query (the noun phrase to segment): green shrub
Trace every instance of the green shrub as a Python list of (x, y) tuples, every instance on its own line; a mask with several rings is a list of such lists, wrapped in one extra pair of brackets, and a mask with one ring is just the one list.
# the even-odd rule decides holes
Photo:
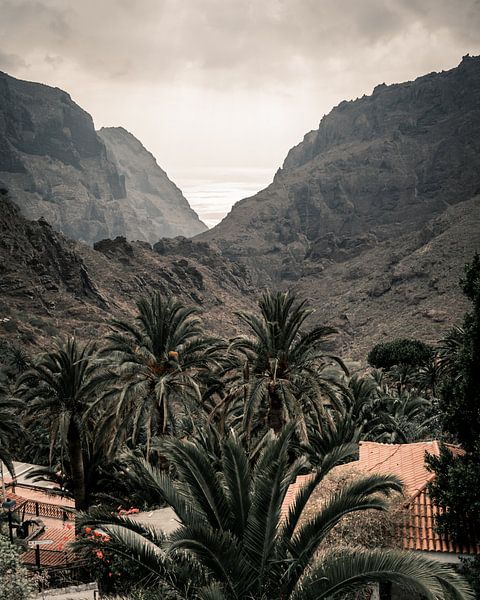
[(33, 317), (28, 320), (28, 322), (33, 326), (39, 328), (44, 328), (42, 327), (46, 324), (45, 323), (41, 318)]
[(383, 368), (388, 370), (397, 365), (408, 365), (414, 367), (420, 367), (426, 365), (434, 357), (434, 351), (432, 347), (419, 340), (411, 339), (396, 339), (391, 341), (375, 345), (370, 352), (367, 359), (370, 365), (376, 368)]
[(461, 558), (461, 567), (459, 568), (459, 572), (466, 577), (472, 588), (474, 592), (477, 600), (480, 600), (480, 555), (473, 557), (465, 557)]
[(27, 571), (21, 564), (18, 551), (5, 537), (0, 535), (0, 600), (26, 600), (31, 597), (35, 583), (30, 579)]

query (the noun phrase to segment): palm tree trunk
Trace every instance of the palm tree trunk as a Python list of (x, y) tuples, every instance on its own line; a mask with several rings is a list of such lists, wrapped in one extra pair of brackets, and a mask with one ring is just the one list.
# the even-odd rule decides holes
[(86, 510), (88, 507), (87, 503), (85, 475), (83, 453), (79, 428), (74, 419), (71, 418), (67, 435), (68, 449), (72, 480), (73, 480), (73, 490), (76, 510)]
[(274, 384), (268, 386), (269, 396), (269, 409), (267, 419), (268, 426), (273, 430), (275, 434), (279, 434), (282, 431), (285, 424), (283, 405), (282, 401)]

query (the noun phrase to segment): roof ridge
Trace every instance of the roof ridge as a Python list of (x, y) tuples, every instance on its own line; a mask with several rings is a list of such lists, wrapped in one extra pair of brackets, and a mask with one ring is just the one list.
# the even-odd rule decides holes
[[(412, 442), (395, 443), (385, 442), (379, 442), (368, 440), (360, 440), (359, 445), (363, 446), (367, 445), (378, 446), (401, 447), (410, 446), (415, 446), (435, 444), (439, 444), (441, 442), (437, 439), (433, 440), (422, 441)], [(446, 443), (442, 443), (443, 445), (456, 447), (461, 448), (454, 444)]]

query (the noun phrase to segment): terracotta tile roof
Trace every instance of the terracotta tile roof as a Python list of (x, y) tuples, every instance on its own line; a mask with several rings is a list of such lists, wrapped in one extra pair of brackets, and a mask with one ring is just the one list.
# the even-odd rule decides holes
[[(439, 456), (441, 446), (437, 441), (406, 444), (384, 444), (373, 442), (360, 442), (359, 460), (337, 467), (335, 471), (354, 467), (363, 472), (397, 475), (403, 482), (406, 500), (404, 522), (400, 533), (404, 549), (439, 552), (449, 552), (459, 554), (480, 554), (480, 544), (471, 543), (463, 545), (455, 544), (435, 532), (435, 516), (439, 509), (434, 506), (428, 493), (428, 484), (435, 476), (425, 469), (425, 452)], [(282, 509), (282, 515), (285, 517), (298, 492), (311, 475), (299, 476), (288, 490)], [(455, 456), (463, 455), (463, 451), (456, 446), (446, 445)], [(479, 539), (475, 532), (471, 539)]]
[[(40, 546), (40, 564), (42, 568), (67, 568), (72, 566), (76, 561), (76, 556), (69, 548), (69, 543), (73, 541), (75, 535), (74, 528), (48, 528), (42, 534), (35, 538), (35, 541), (50, 541), (52, 543)], [(36, 566), (36, 554), (34, 548), (26, 551), (21, 557), (24, 564), (28, 566)]]
[[(45, 569), (50, 569), (60, 568), (65, 569), (70, 568), (75, 565), (76, 561), (75, 554), (68, 552), (47, 550), (41, 547), (40, 556), (40, 568)], [(32, 567), (36, 566), (36, 560), (35, 549), (29, 550), (22, 555), (22, 562), (28, 567)]]
[(424, 459), (426, 451), (431, 454), (438, 455), (440, 450), (438, 441), (406, 444), (385, 444), (373, 442), (361, 442), (360, 446), (358, 466), (363, 470), (373, 473), (390, 474), (398, 476), (404, 484), (404, 493), (407, 498), (412, 496), (425, 486), (426, 482), (432, 478), (432, 474), (426, 468)]
[(26, 502), (27, 502), (27, 499), (14, 493), (7, 490), (6, 493), (7, 498), (11, 500), (15, 500), (16, 504), (15, 510), (17, 509)]
[[(439, 535), (435, 530), (435, 517), (438, 513), (440, 509), (433, 505), (426, 486), (409, 500), (406, 507), (402, 531), (403, 537), (403, 545), (405, 549), (420, 550), (438, 552), (448, 552), (458, 554), (480, 554), (480, 545), (473, 542), (462, 544), (453, 543), (444, 536)], [(471, 540), (476, 540), (480, 539), (480, 532), (476, 531), (475, 524), (471, 524), (473, 528)]]

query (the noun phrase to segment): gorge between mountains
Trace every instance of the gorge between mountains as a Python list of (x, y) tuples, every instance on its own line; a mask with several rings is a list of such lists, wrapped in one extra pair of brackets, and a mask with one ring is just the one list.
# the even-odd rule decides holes
[(53, 335), (76, 331), (80, 338), (97, 337), (111, 317), (132, 316), (138, 297), (155, 290), (201, 307), (208, 330), (230, 336), (239, 329), (234, 311), (253, 309), (258, 292), (266, 287), (295, 290), (315, 308), (311, 323), (327, 323), (339, 329), (337, 343), (346, 357), (363, 358), (367, 349), (387, 337), (416, 337), (432, 343), (461, 318), (466, 308), (457, 284), (464, 265), (480, 247), (480, 57), (466, 56), (455, 69), (395, 85), (378, 85), (370, 96), (339, 104), (290, 152), (269, 187), (237, 203), (221, 223), (209, 231), (179, 190), (140, 141), (122, 127), (94, 129), (92, 118), (61, 90), (0, 75), (0, 327), (4, 335), (27, 347), (44, 346)]

